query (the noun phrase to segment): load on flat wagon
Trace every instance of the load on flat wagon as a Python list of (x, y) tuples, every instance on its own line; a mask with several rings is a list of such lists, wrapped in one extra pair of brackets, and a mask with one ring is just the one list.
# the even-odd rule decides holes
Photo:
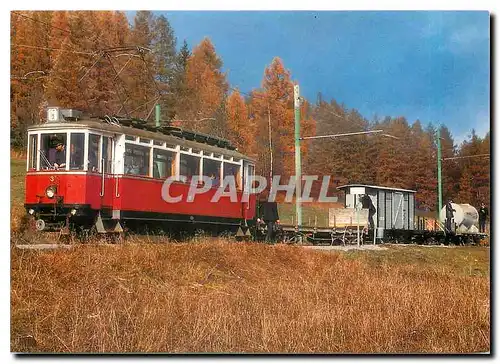
[[(167, 232), (182, 229), (208, 228), (214, 230), (234, 231), (240, 227), (246, 228), (255, 215), (255, 195), (249, 195), (246, 200), (241, 198), (250, 176), (254, 175), (255, 167), (254, 161), (236, 150), (227, 140), (171, 127), (154, 127), (137, 120), (110, 118), (101, 119), (84, 117), (79, 111), (49, 108), (47, 114), (48, 122), (28, 128), (28, 149), (25, 206), (27, 213), (38, 230), (122, 232), (125, 227), (159, 227)], [(192, 183), (202, 183), (202, 175), (211, 175), (218, 184), (227, 176), (234, 176), (237, 190), (237, 203), (227, 197), (221, 197), (216, 204), (209, 202), (219, 187), (215, 182), (208, 192), (196, 195), (189, 199), (188, 191)], [(174, 181), (169, 186), (169, 195), (180, 197), (179, 203), (165, 202), (164, 181), (169, 178)]]

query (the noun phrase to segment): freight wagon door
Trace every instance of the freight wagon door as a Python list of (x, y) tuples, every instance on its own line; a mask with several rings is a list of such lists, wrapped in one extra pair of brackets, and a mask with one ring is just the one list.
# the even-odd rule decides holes
[(395, 229), (403, 229), (404, 227), (404, 208), (403, 210), (404, 205), (404, 201), (403, 194), (400, 192), (395, 192), (393, 193), (392, 204), (392, 228)]

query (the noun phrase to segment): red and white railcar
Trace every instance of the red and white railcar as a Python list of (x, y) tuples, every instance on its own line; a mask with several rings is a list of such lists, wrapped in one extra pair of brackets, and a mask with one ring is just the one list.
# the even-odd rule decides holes
[[(165, 230), (174, 230), (211, 227), (217, 230), (236, 230), (255, 217), (255, 194), (242, 198), (247, 191), (254, 171), (254, 161), (239, 152), (223, 139), (170, 127), (152, 127), (138, 121), (106, 117), (102, 119), (84, 117), (78, 112), (69, 109), (49, 108), (46, 123), (33, 126), (28, 130), (28, 150), (25, 206), (28, 214), (36, 223), (37, 230), (69, 228), (88, 230), (95, 226), (98, 232), (122, 231), (123, 226), (142, 226), (146, 224), (160, 226)], [(210, 201), (218, 188), (214, 185), (208, 192), (195, 195), (193, 201), (189, 202), (187, 196), (192, 180), (201, 182), (202, 175), (215, 177), (216, 182), (229, 175), (235, 176), (237, 189), (237, 202), (231, 201), (230, 196), (225, 196), (215, 203)], [(169, 192), (171, 196), (182, 196), (179, 202), (166, 202), (162, 195), (162, 188), (168, 176), (175, 180), (170, 186)], [(181, 176), (188, 177), (186, 182)]]

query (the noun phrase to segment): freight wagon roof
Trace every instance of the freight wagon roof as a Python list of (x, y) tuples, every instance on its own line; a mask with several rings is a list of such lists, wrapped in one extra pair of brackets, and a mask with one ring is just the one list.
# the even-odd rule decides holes
[(31, 126), (27, 131), (42, 131), (52, 129), (71, 129), (84, 128), (134, 136), (177, 144), (187, 147), (203, 149), (204, 151), (216, 153), (253, 162), (254, 160), (236, 150), (187, 139), (176, 135), (190, 135), (202, 138), (217, 140), (229, 143), (221, 138), (212, 137), (205, 134), (192, 132), (176, 128), (171, 128), (172, 134), (163, 132), (146, 130), (127, 126), (111, 124), (94, 119), (83, 119), (77, 121), (53, 122), (49, 122), (42, 124)]
[(394, 191), (401, 192), (416, 193), (416, 191), (414, 190), (403, 189), (390, 187), (361, 184), (347, 184), (349, 185), (338, 186), (337, 189), (341, 190), (346, 189), (350, 187), (363, 187), (375, 189), (384, 190)]

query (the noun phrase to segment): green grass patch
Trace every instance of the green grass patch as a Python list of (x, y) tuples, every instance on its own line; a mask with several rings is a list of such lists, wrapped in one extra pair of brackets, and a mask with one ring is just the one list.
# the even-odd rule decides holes
[(360, 259), (366, 262), (375, 269), (390, 265), (412, 265), (420, 267), (423, 271), (428, 270), (442, 272), (448, 272), (453, 274), (469, 276), (480, 276), (484, 277), (490, 275), (490, 252), (489, 247), (466, 246), (464, 247), (432, 247), (403, 245), (401, 246), (390, 246), (389, 250), (371, 251), (348, 251), (344, 253), (346, 257), (354, 259)]
[(11, 159), (11, 204), (23, 204), (24, 202), (25, 183), (26, 167), (26, 161), (17, 159)]

